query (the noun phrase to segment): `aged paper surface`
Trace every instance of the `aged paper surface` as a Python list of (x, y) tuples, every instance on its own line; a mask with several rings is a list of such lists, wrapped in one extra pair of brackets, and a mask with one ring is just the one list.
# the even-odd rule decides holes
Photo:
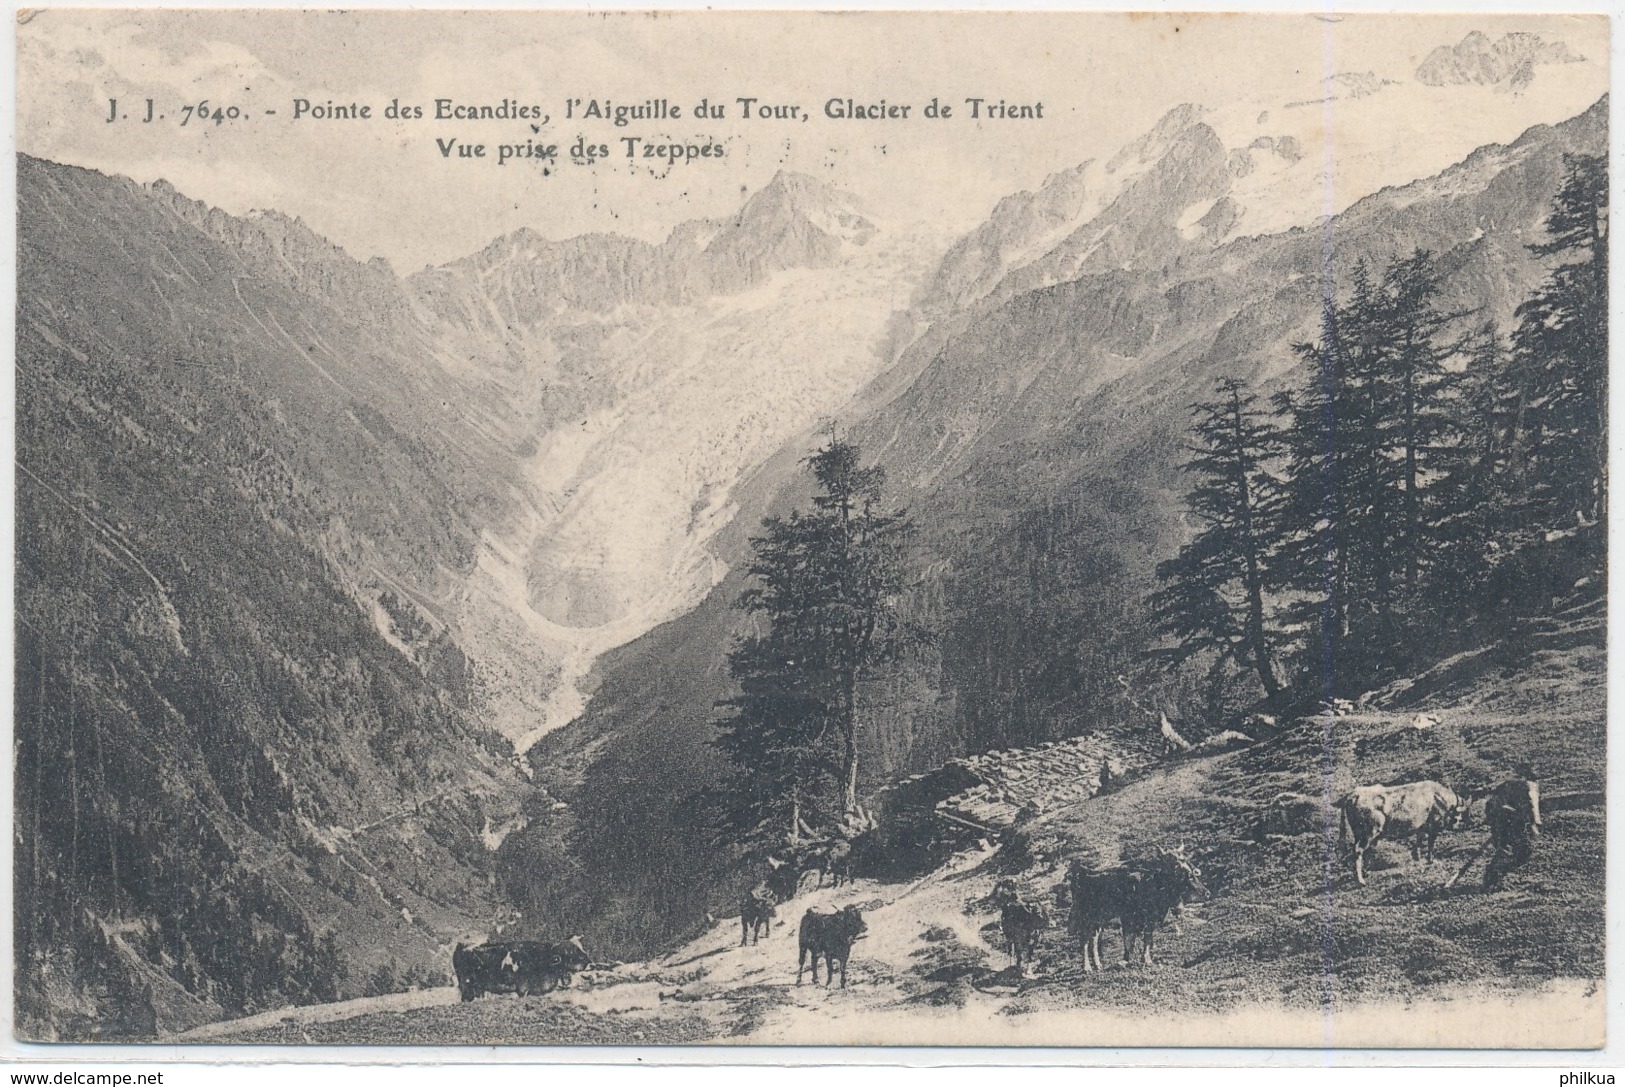
[(820, 13), (639, 14), (40, 9), (18, 22), (14, 1032), (22, 1040), (267, 1044), (715, 1044), (1586, 1048), (1603, 1044), (1608, 28), (1605, 17)]

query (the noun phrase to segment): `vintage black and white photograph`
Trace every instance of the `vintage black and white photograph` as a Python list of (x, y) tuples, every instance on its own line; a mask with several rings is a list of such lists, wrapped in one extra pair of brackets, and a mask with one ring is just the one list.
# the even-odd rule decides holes
[(301, 1046), (1134, 1046), (1592, 1048), (1604, 1045), (1608, 450), (1609, 18), (1597, 15), (366, 11), (40, 8), (17, 16), (12, 1033), (22, 1043)]

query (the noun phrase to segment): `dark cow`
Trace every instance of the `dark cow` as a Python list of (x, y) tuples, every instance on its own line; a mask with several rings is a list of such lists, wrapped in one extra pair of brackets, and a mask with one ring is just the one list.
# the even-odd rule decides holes
[(1490, 890), (1499, 887), (1507, 872), (1528, 862), (1533, 852), (1533, 838), (1539, 835), (1541, 826), (1539, 782), (1530, 778), (1520, 778), (1501, 783), (1490, 792), (1486, 800), (1485, 818), (1490, 830), (1491, 859), (1486, 868), (1484, 886)]
[(843, 883), (850, 884), (852, 880), (852, 865), (854, 850), (854, 843), (845, 839), (839, 839), (829, 845), (821, 858), (832, 878), (832, 885), (838, 886)]
[(1272, 836), (1288, 837), (1324, 831), (1328, 826), (1329, 811), (1323, 797), (1288, 791), (1279, 793), (1272, 797), (1262, 814), (1260, 832), (1263, 839)]
[(771, 892), (779, 903), (787, 902), (799, 893), (801, 877), (805, 873), (798, 859), (792, 855), (791, 859), (781, 859), (775, 856), (768, 856), (766, 860), (768, 867), (762, 882)]
[(797, 985), (801, 985), (803, 972), (810, 959), (813, 983), (817, 985), (819, 956), (823, 956), (826, 966), (825, 986), (829, 985), (838, 962), (842, 974), (841, 987), (845, 989), (847, 981), (847, 964), (853, 942), (867, 934), (867, 926), (858, 907), (848, 906), (838, 911), (825, 913), (809, 909), (802, 918), (799, 936), (799, 944)]
[(1130, 898), (1134, 881), (1134, 871), (1123, 865), (1098, 869), (1075, 860), (1070, 866), (1066, 878), (1066, 887), (1070, 901), (1068, 932), (1079, 939), (1083, 957), (1083, 971), (1088, 973), (1104, 969), (1100, 954), (1100, 938), (1106, 927), (1122, 916), (1124, 904)]
[(462, 1001), (471, 1001), (485, 993), (499, 994), (512, 993), (524, 996), (550, 992), (559, 987), (568, 987), (574, 972), (588, 968), (590, 960), (578, 937), (572, 937), (570, 941), (560, 944), (535, 941), (491, 942), (471, 947), (458, 942), (453, 953), (453, 967)]
[(1152, 859), (1134, 864), (1097, 868), (1073, 861), (1065, 880), (1071, 907), (1067, 929), (1080, 940), (1085, 974), (1104, 969), (1099, 947), (1103, 931), (1116, 919), (1121, 925), (1124, 964), (1130, 964), (1135, 944), (1139, 944), (1141, 961), (1146, 965), (1154, 965), (1152, 950), (1155, 931), (1187, 896), (1206, 893), (1197, 868), (1187, 860), (1181, 850), (1160, 850)]
[(1147, 866), (1133, 869), (1121, 915), (1125, 963), (1132, 962), (1134, 945), (1139, 944), (1142, 965), (1154, 966), (1153, 946), (1156, 930), (1188, 897), (1207, 894), (1198, 868), (1185, 857), (1183, 850), (1162, 850)]
[(1000, 908), (1000, 923), (1005, 945), (1014, 959), (1018, 972), (1022, 972), (1022, 966), (1031, 964), (1042, 931), (1050, 927), (1051, 922), (1048, 912), (1042, 904), (1023, 901), (1013, 880), (1005, 879), (996, 884), (991, 897), (992, 904)]
[(816, 870), (819, 874), (817, 887), (822, 887), (826, 876), (830, 878), (832, 886), (839, 886), (843, 881), (851, 882), (852, 843), (842, 838), (834, 838), (806, 844), (798, 859), (800, 875)]
[(1358, 787), (1340, 800), (1340, 840), (1347, 842), (1352, 836), (1354, 866), (1357, 882), (1363, 886), (1366, 882), (1363, 861), (1365, 853), (1384, 835), (1393, 838), (1412, 837), (1412, 859), (1425, 859), (1431, 864), (1434, 842), (1442, 829), (1460, 829), (1470, 803), (1439, 782), (1423, 781), (1395, 786), (1372, 785)]
[(747, 939), (753, 944), (759, 942), (759, 936), (765, 932), (770, 933), (771, 924), (776, 916), (776, 897), (764, 882), (745, 895), (741, 907), (740, 919), (742, 930), (740, 946), (745, 946)]

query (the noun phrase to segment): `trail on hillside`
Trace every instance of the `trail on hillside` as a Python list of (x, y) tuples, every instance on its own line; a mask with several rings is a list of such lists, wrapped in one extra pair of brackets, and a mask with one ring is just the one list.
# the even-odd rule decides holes
[[(587, 973), (547, 998), (488, 997), (464, 1005), (452, 987), (275, 1012), (194, 1030), (166, 1042), (448, 1044), (484, 1040), (494, 1044), (671, 1044), (715, 1042), (755, 1045), (941, 1045), (1260, 1044), (1270, 1039), (1307, 1044), (1399, 1044), (1388, 1009), (1376, 1003), (1328, 1011), (1269, 999), (1196, 1015), (1169, 994), (1189, 979), (1181, 963), (1201, 941), (1205, 922), (1193, 915), (1164, 942), (1173, 961), (1149, 972), (1117, 969), (1097, 979), (1094, 1005), (1056, 959), (1072, 953), (1070, 941), (1050, 940), (1032, 976), (1020, 977), (996, 944), (995, 915), (983, 901), (1001, 872), (995, 847), (958, 855), (946, 866), (914, 884), (860, 882), (810, 891), (794, 899), (762, 941), (740, 947), (738, 919), (724, 919), (695, 940), (662, 957)], [(1416, 1038), (1430, 1031), (1467, 1029), (1475, 1016), (1491, 1015), (1503, 1023), (1531, 1022), (1534, 1007), (1584, 1006), (1600, 998), (1598, 986), (1566, 979), (1519, 992), (1455, 986), (1411, 1007)], [(805, 909), (833, 910), (851, 904), (864, 909), (869, 931), (855, 946), (846, 988), (797, 979), (797, 921)], [(1125, 986), (1143, 988), (1150, 999), (1143, 1008), (1117, 1002)], [(1516, 1030), (1509, 1027), (1508, 1044), (1520, 1044)]]
[[(1572, 878), (1602, 864), (1606, 682), (1602, 617), (1581, 610), (1527, 632), (1509, 670), (1510, 648), (1456, 658), (1417, 682), (1380, 692), (1351, 714), (1303, 718), (1273, 740), (1222, 755), (1169, 761), (1101, 796), (1065, 802), (989, 844), (986, 840), (915, 882), (811, 887), (783, 906), (767, 937), (742, 947), (737, 911), (665, 956), (582, 973), (572, 987), (540, 998), (488, 997), (463, 1005), (454, 987), (284, 1011), (206, 1027), (168, 1039), (177, 1042), (448, 1044), (667, 1044), (722, 1041), (749, 1044), (1430, 1045), (1442, 1039), (1508, 1047), (1597, 1044), (1601, 1005), (1603, 893), (1597, 881)], [(1464, 790), (1494, 780), (1524, 757), (1538, 761), (1550, 800), (1543, 834), (1531, 862), (1490, 891), (1472, 865), (1489, 840), (1480, 811), (1465, 829), (1439, 838), (1435, 863), (1412, 862), (1405, 842), (1378, 842), (1368, 886), (1355, 885), (1331, 823), (1265, 837), (1247, 835), (1249, 822), (1279, 790), (1339, 795), (1353, 784), (1434, 778)], [(1157, 965), (1083, 975), (1077, 947), (1056, 910), (1027, 977), (1012, 968), (989, 897), (996, 882), (1013, 878), (1028, 901), (1046, 901), (1074, 858), (1110, 863), (1183, 842), (1201, 865), (1210, 896), (1188, 904), (1156, 937)], [(846, 988), (797, 979), (797, 932), (804, 911), (862, 908), (869, 931), (854, 945)], [(1121, 956), (1115, 931), (1104, 948), (1108, 963)]]

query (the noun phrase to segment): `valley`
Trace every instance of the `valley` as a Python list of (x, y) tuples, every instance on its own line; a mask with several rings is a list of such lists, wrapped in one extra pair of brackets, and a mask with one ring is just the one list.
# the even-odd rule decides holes
[[(1606, 212), (1553, 241), (1606, 148), (1607, 98), (1572, 116), (1460, 152), (1353, 148), (1343, 172), (1307, 151), (1308, 114), (1175, 107), (1120, 148), (1092, 147), (961, 234), (889, 222), (836, 184), (782, 168), (724, 216), (680, 220), (660, 240), (515, 229), (459, 259), (400, 275), (385, 259), (357, 260), (300, 220), (271, 210), (231, 216), (170, 186), (19, 156), (16, 895), (19, 1035), (44, 1041), (629, 1043), (877, 1041), (1084, 1042), (1064, 1029), (1182, 1044), (1254, 1038), (1242, 1008), (1263, 1008), (1307, 1044), (1377, 1038), (1374, 1008), (1405, 999), (1458, 1030), (1466, 1003), (1556, 1001), (1590, 1023), (1601, 966), (1601, 871), (1605, 747), (1605, 478), (1566, 481), (1549, 466), (1587, 463), (1595, 330), (1570, 309), (1579, 268), (1605, 277)], [(1406, 532), (1426, 520), (1436, 550), (1394, 582), (1315, 519), (1313, 399), (1340, 363), (1338, 322), (1392, 317), (1406, 259), (1425, 265), (1425, 380), (1441, 392), (1433, 447), (1373, 410), (1379, 496), (1404, 495)], [(872, 605), (896, 640), (856, 666), (764, 799), (745, 741), (718, 744), (741, 716), (743, 679), (821, 683), (846, 664), (770, 643), (763, 570), (816, 571), (809, 614), (851, 587), (808, 552), (775, 568), (763, 558), (776, 526), (846, 527), (881, 511), (903, 526)], [(1337, 798), (1357, 784), (1435, 779), (1479, 791), (1535, 759), (1553, 803), (1549, 835), (1503, 889), (1445, 880), (1487, 847), (1486, 817), (1442, 841), (1440, 864), (1401, 866), (1388, 842), (1369, 888), (1351, 885), (1332, 827), (1270, 839), (1247, 829), (1278, 792)], [(1159, 937), (1160, 965), (1085, 977), (1058, 914), (1029, 977), (1010, 970), (988, 898), (1004, 879), (1046, 902), (1073, 859), (1128, 860), (1188, 841), (1212, 891)], [(1277, 527), (1256, 635), (1236, 631), (1237, 580), (1176, 585), (1211, 514), (1193, 506), (1192, 408), (1227, 387), (1270, 413), (1261, 522)], [(854, 792), (895, 835), (850, 885), (799, 893), (761, 945), (736, 950), (730, 922), (788, 822), (814, 810), (843, 712)], [(446, 984), (458, 942), (582, 936), (596, 961), (572, 990), (460, 1004)], [(854, 904), (870, 919), (844, 993), (797, 988), (787, 967), (801, 910)], [(1391, 595), (1314, 605), (1314, 573), (1335, 563)], [(836, 503), (814, 463), (848, 450), (861, 486)], [(1360, 101), (1435, 92), (1348, 78), (1327, 88)], [(1315, 650), (1375, 643), (1391, 645), (1313, 673)], [(1157, 596), (1173, 583), (1196, 618), (1181, 631)], [(1299, 671), (1274, 692), (1262, 656)], [(743, 795), (766, 814), (747, 826), (731, 804)], [(817, 613), (831, 645), (852, 620)], [(1170, 1014), (1142, 1035), (1128, 1021), (1148, 1010)], [(1170, 753), (1176, 724), (1201, 754)]]
[[(1505, 323), (1542, 272), (1526, 256), (1569, 155), (1600, 147), (1601, 104), (1562, 125), (1534, 128), (1509, 146), (1485, 146), (1442, 174), (1371, 194), (1323, 226), (1257, 237), (1184, 236), (1176, 222), (1183, 209), (1237, 185), (1223, 143), (1195, 109), (1178, 108), (1109, 163), (1053, 176), (1041, 191), (1003, 201), (988, 223), (952, 247), (917, 298), (911, 345), (844, 417), (843, 435), (886, 471), (892, 500), (915, 514), (907, 608), (931, 646), (866, 691), (861, 772), (866, 792), (962, 753), (1057, 740), (1087, 730), (1138, 739), (1150, 704), (1218, 728), (1197, 692), (1150, 673), (1134, 645), (1147, 644), (1156, 565), (1192, 530), (1179, 499), (1190, 406), (1229, 377), (1266, 396), (1290, 387), (1304, 372), (1291, 347), (1314, 336), (1324, 303), (1325, 280), (1423, 248), (1439, 255), (1441, 307)], [(668, 908), (635, 938), (621, 920), (597, 934), (628, 953), (643, 954), (697, 923), (708, 889), (735, 878), (693, 822), (693, 797), (727, 772), (715, 748), (717, 705), (729, 692), (724, 649), (748, 626), (738, 608), (754, 518), (742, 515), (713, 544), (730, 572), (700, 606), (600, 659), (584, 715), (532, 749), (550, 790), (589, 812), (586, 829), (575, 809), (529, 831), (536, 851), (512, 859), (517, 894), (530, 883), (524, 873), (557, 871), (559, 842), (595, 875), (578, 898), (555, 899), (548, 916), (617, 915), (653, 895), (648, 872), (656, 869)], [(809, 501), (799, 457), (789, 452), (770, 462), (749, 485), (759, 515), (784, 515)], [(645, 799), (651, 833), (627, 827), (606, 798), (630, 787)], [(1328, 269), (1324, 237), (1338, 239)]]

